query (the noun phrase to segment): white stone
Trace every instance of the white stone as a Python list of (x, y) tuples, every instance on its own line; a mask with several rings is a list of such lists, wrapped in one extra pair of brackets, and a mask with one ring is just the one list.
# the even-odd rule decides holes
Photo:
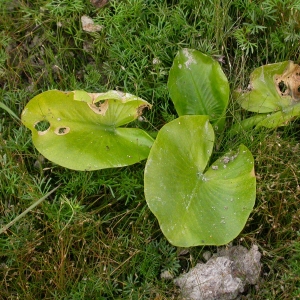
[(243, 292), (246, 285), (249, 284), (256, 284), (259, 278), (261, 269), (261, 265), (260, 261), (261, 255), (256, 244), (249, 251), (245, 248), (241, 246), (230, 247), (222, 249), (205, 263), (207, 264), (199, 263), (187, 273), (180, 276), (174, 279), (174, 283), (180, 287), (182, 295), (185, 300), (231, 300), (235, 299)]

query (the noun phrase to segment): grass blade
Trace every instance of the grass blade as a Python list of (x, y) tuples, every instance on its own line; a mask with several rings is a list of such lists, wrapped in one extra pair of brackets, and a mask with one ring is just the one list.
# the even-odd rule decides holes
[(16, 120), (21, 121), (19, 117), (7, 106), (2, 102), (0, 102), (0, 108), (4, 109), (4, 110), (10, 114), (10, 115), (16, 119)]
[(49, 192), (44, 196), (35, 202), (23, 212), (13, 220), (6, 225), (0, 229), (0, 234), (4, 232), (13, 225), (19, 220), (43, 201), (50, 196), (53, 192), (57, 190), (59, 186), (57, 186)]

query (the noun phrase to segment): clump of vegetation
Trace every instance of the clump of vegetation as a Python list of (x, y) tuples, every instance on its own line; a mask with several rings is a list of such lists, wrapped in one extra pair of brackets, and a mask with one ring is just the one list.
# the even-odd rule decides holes
[(246, 147), (241, 144), (236, 152), (230, 151), (213, 163), (210, 170), (208, 164), (214, 145), (215, 136), (212, 124), (218, 132), (224, 130), (225, 116), (229, 95), (229, 87), (228, 82), (218, 63), (208, 56), (198, 51), (186, 48), (178, 52), (170, 72), (168, 87), (177, 112), (180, 117), (163, 126), (158, 133), (155, 141), (144, 131), (134, 128), (120, 127), (141, 117), (143, 109), (152, 107), (146, 101), (131, 94), (112, 91), (105, 93), (88, 93), (84, 91), (63, 92), (55, 90), (47, 91), (36, 96), (27, 104), (22, 113), (22, 123), (31, 130), (34, 145), (46, 158), (62, 166), (72, 169), (85, 171), (125, 166), (133, 164), (147, 158), (144, 175), (145, 185), (145, 198), (152, 212), (157, 216), (163, 233), (173, 245), (186, 247), (200, 245), (222, 245), (232, 241), (241, 231), (254, 205), (256, 182), (252, 155)]
[[(250, 73), (261, 65), (291, 60), (297, 63), (299, 58), (298, 33), (299, 5), (294, 1), (215, 1), (147, 1), (112, 1), (104, 8), (96, 8), (86, 1), (42, 1), (28, 2), (3, 0), (0, 9), (0, 68), (1, 102), (18, 117), (30, 98), (49, 89), (97, 91), (119, 90), (139, 96), (153, 105), (153, 109), (145, 113), (144, 122), (134, 121), (134, 127), (149, 131), (156, 131), (175, 118), (176, 113), (168, 94), (167, 85), (168, 74), (177, 51), (182, 48), (193, 48), (212, 56), (221, 63), (232, 90), (247, 88)], [(1, 227), (13, 220), (35, 201), (60, 184), (58, 190), (0, 236), (0, 267), (1, 297), (5, 299), (116, 299), (126, 297), (130, 299), (177, 299), (177, 288), (170, 282), (160, 279), (160, 272), (167, 270), (174, 275), (196, 264), (206, 247), (194, 247), (184, 252), (167, 243), (146, 204), (143, 191), (143, 179), (144, 161), (126, 168), (84, 172), (66, 170), (44, 159), (33, 147), (30, 134), (8, 110), (3, 110), (0, 123), (1, 203)], [(299, 295), (297, 257), (299, 242), (299, 158), (299, 121), (295, 120), (284, 127), (242, 131), (234, 136), (225, 133), (220, 144), (216, 145), (213, 159), (221, 156), (229, 149), (236, 149), (242, 142), (254, 155), (257, 179), (257, 196), (256, 205), (243, 231), (233, 243), (246, 245), (258, 244), (263, 255), (264, 268), (260, 285), (249, 292), (257, 299), (296, 299)], [(228, 127), (250, 115), (231, 97), (227, 109)], [(101, 27), (101, 31), (91, 33), (83, 31), (80, 21), (82, 15), (88, 15)]]

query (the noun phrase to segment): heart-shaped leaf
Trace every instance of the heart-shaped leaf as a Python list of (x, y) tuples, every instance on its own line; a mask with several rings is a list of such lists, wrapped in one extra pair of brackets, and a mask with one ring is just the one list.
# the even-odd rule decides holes
[(143, 109), (152, 106), (142, 99), (132, 95), (114, 91), (103, 93), (90, 94), (84, 91), (63, 92), (56, 90), (51, 90), (38, 95), (29, 102), (22, 113), (22, 123), (31, 130), (34, 145), (46, 158), (64, 167), (77, 170), (91, 170), (129, 165), (144, 159), (148, 156), (153, 140), (146, 132), (137, 128), (120, 128), (119, 126), (129, 123), (141, 115)]
[(178, 52), (175, 58), (169, 74), (168, 85), (170, 96), (175, 106), (177, 112), (179, 116), (186, 115), (208, 115), (212, 123), (222, 128), (224, 124), (226, 108), (228, 104), (229, 96), (229, 86), (228, 81), (219, 64), (219, 63), (212, 58), (196, 50), (190, 49), (183, 49)]
[(221, 245), (230, 242), (241, 232), (254, 206), (256, 193), (255, 189), (256, 183), (253, 158), (247, 147), (241, 145), (237, 151), (228, 153), (216, 161), (208, 169), (207, 165), (212, 152), (214, 141), (214, 132), (207, 116), (182, 116), (165, 125), (159, 132), (151, 150), (146, 165), (144, 177), (145, 181), (145, 195), (149, 207), (156, 217), (165, 236), (174, 245), (184, 247), (199, 245)]

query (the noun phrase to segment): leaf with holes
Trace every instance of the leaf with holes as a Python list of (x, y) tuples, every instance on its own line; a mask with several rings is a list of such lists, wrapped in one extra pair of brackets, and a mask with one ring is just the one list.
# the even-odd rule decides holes
[(273, 128), (287, 124), (291, 120), (300, 115), (300, 66), (290, 61), (272, 64), (259, 67), (253, 71), (250, 77), (250, 82), (249, 91), (239, 92), (238, 101), (244, 109), (253, 112), (266, 114), (264, 119), (256, 123), (256, 127), (265, 126), (263, 127)]
[(142, 99), (130, 94), (113, 91), (105, 93), (89, 93), (82, 91), (63, 92), (56, 90), (52, 90), (40, 94), (33, 98), (26, 106), (22, 113), (22, 123), (31, 130), (34, 145), (46, 158), (64, 167), (77, 170), (92, 170), (130, 165), (144, 159), (148, 156), (153, 140), (146, 132), (137, 128), (126, 128), (121, 126), (133, 121), (141, 115), (144, 108), (151, 108), (151, 105)]
[(252, 155), (246, 147), (241, 145), (238, 150), (229, 152), (208, 167), (208, 162), (212, 153), (214, 142), (214, 132), (207, 116), (182, 116), (165, 125), (159, 132), (151, 150), (146, 164), (144, 177), (145, 183), (145, 196), (150, 209), (158, 219), (161, 229), (168, 240), (174, 245), (182, 247), (187, 247), (199, 245), (221, 245), (230, 242), (241, 232), (255, 203), (256, 187), (256, 181), (254, 173), (254, 163)]
[(179, 116), (186, 115), (208, 115), (212, 123), (222, 129), (224, 125), (226, 108), (227, 108), (229, 97), (229, 86), (228, 81), (219, 64), (219, 63), (212, 58), (198, 51), (191, 49), (183, 49), (178, 52), (175, 58), (169, 74), (168, 85), (170, 96), (175, 106), (177, 112)]

